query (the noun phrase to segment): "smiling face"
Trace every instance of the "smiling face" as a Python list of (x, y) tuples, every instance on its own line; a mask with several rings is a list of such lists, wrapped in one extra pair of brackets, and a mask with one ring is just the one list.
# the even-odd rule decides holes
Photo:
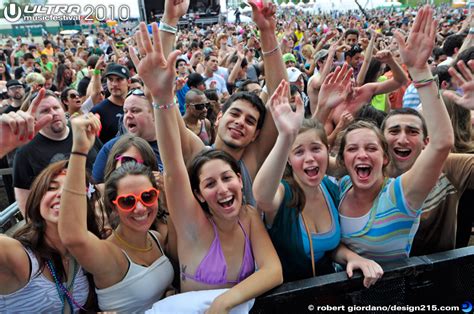
[(387, 140), (389, 147), (389, 152), (394, 163), (394, 166), (400, 174), (409, 170), (413, 165), (427, 143), (427, 139), (423, 139), (422, 122), (420, 118), (414, 115), (404, 114), (397, 114), (389, 117), (385, 122), (384, 135)]
[(223, 142), (228, 146), (234, 149), (244, 148), (256, 139), (258, 135), (257, 124), (260, 115), (257, 109), (249, 102), (238, 98), (222, 116), (217, 123), (218, 125), (218, 135)]
[(60, 207), (60, 200), (63, 187), (65, 180), (65, 174), (59, 174), (52, 179), (50, 183), (47, 191), (41, 200), (40, 205), (40, 212), (41, 216), (45, 221), (47, 225), (55, 225), (58, 223)]
[(348, 132), (345, 139), (345, 144), (343, 152), (344, 163), (354, 185), (355, 186), (362, 189), (367, 189), (372, 188), (384, 179), (383, 169), (388, 163), (388, 159), (384, 152), (379, 138), (373, 130), (366, 128), (360, 128)]
[[(121, 210), (115, 205), (115, 209), (120, 219), (120, 223), (121, 227), (130, 229), (136, 232), (145, 232), (150, 228), (156, 217), (158, 209), (158, 200), (151, 206), (147, 206), (138, 200), (135, 209), (129, 212), (125, 212)], [(117, 196), (130, 194), (139, 195), (144, 191), (153, 188), (153, 186), (148, 177), (144, 175), (127, 175), (117, 182)]]
[(243, 186), (240, 176), (236, 174), (229, 164), (223, 160), (219, 159), (212, 159), (203, 164), (199, 172), (199, 191), (194, 191), (201, 202), (206, 202), (212, 215), (216, 217), (228, 220), (231, 220), (238, 216), (242, 205), (242, 190)]
[(303, 186), (309, 186), (314, 187), (319, 185), (326, 173), (329, 158), (327, 146), (323, 143), (316, 130), (312, 129), (299, 134), (296, 138), (291, 148), (288, 161), (293, 171), (293, 176), (298, 183)]

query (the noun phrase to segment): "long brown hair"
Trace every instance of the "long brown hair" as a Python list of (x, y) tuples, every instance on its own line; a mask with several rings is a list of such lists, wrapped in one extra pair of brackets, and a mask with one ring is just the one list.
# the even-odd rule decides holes
[[(288, 162), (287, 163), (286, 168), (283, 177), (284, 180), (288, 182), (292, 194), (292, 198), (289, 203), (287, 207), (296, 208), (298, 212), (302, 211), (305, 205), (306, 199), (303, 191), (294, 177), (292, 168)], [(328, 142), (326, 133), (323, 125), (319, 122), (312, 119), (304, 119), (301, 127), (299, 130), (298, 135), (308, 131), (312, 130), (316, 131), (317, 135), (325, 146), (329, 150)], [(328, 162), (329, 160), (329, 153), (328, 155)]]
[[(40, 210), (41, 202), (54, 178), (66, 170), (68, 161), (64, 160), (51, 164), (38, 175), (31, 186), (31, 191), (27, 199), (26, 206), (26, 224), (12, 236), (17, 240), (25, 247), (31, 249), (37, 258), (39, 263), (39, 272), (43, 271), (47, 261), (51, 259), (58, 275), (58, 279), (62, 282), (66, 276), (66, 271), (63, 266), (60, 252), (48, 244), (45, 237), (46, 225), (45, 221), (41, 214)], [(99, 221), (103, 221), (96, 216), (95, 209), (95, 205), (100, 203), (100, 193), (96, 190), (87, 201), (87, 224), (88, 230), (100, 238), (102, 238), (102, 233), (103, 227)], [(87, 176), (85, 184), (88, 186), (91, 177)]]

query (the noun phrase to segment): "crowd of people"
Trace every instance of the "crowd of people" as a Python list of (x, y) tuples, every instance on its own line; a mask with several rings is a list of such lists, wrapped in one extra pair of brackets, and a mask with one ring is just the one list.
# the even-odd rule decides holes
[(167, 0), (160, 23), (141, 24), (134, 35), (123, 29), (105, 30), (98, 27), (88, 33), (70, 38), (48, 35), (42, 44), (29, 43), (27, 38), (9, 39), (0, 52), (0, 87), (7, 89), (0, 111), (0, 155), (4, 167), (13, 167), (13, 181), (5, 176), (4, 183), (13, 187), (10, 198), (17, 203), (26, 223), (11, 237), (0, 235), (0, 312), (69, 312), (84, 311), (165, 313), (169, 312), (248, 313), (257, 297), (282, 283), (345, 270), (350, 279), (356, 270), (362, 272), (364, 286), (375, 290), (386, 263), (467, 246), (473, 222), (474, 152), (471, 111), (474, 107), (474, 22), (467, 10), (425, 6), (401, 11), (311, 15), (281, 10), (273, 3), (250, 0), (253, 24), (230, 24), (178, 29), (178, 22), (188, 9), (190, 0)]

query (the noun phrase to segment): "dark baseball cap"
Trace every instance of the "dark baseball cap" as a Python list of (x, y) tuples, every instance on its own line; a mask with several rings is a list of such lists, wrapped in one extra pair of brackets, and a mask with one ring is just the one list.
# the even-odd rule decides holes
[(198, 73), (192, 73), (188, 76), (187, 85), (190, 87), (197, 87), (202, 84), (204, 84), (205, 81), (202, 75)]
[(10, 80), (6, 83), (6, 87), (9, 88), (15, 86), (19, 86), (24, 87), (24, 86), (20, 81), (16, 80)]
[(123, 78), (128, 79), (129, 79), (130, 75), (130, 73), (127, 67), (124, 66), (116, 63), (112, 63), (107, 66), (105, 75), (106, 77), (110, 75), (116, 75)]

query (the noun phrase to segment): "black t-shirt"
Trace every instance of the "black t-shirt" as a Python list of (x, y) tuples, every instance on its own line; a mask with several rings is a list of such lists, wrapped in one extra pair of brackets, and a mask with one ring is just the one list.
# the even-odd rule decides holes
[[(34, 137), (32, 141), (18, 149), (15, 156), (13, 166), (13, 183), (14, 187), (25, 189), (30, 189), (32, 183), (37, 176), (43, 170), (50, 164), (61, 160), (65, 160), (69, 159), (73, 141), (72, 132), (70, 130), (68, 137), (61, 141), (55, 141), (50, 139), (39, 133)], [(96, 156), (102, 145), (101, 141), (96, 140), (94, 145), (88, 155), (86, 166), (88, 170), (91, 170)]]
[(16, 112), (21, 108), (19, 107), (15, 107), (11, 105), (9, 105), (5, 110), (3, 113), (4, 114), (6, 114), (10, 112)]
[(123, 114), (123, 107), (115, 104), (108, 99), (104, 99), (103, 101), (92, 108), (91, 112), (99, 114), (102, 125), (101, 133), (99, 137), (102, 143), (106, 143), (117, 135), (118, 131), (119, 121)]

